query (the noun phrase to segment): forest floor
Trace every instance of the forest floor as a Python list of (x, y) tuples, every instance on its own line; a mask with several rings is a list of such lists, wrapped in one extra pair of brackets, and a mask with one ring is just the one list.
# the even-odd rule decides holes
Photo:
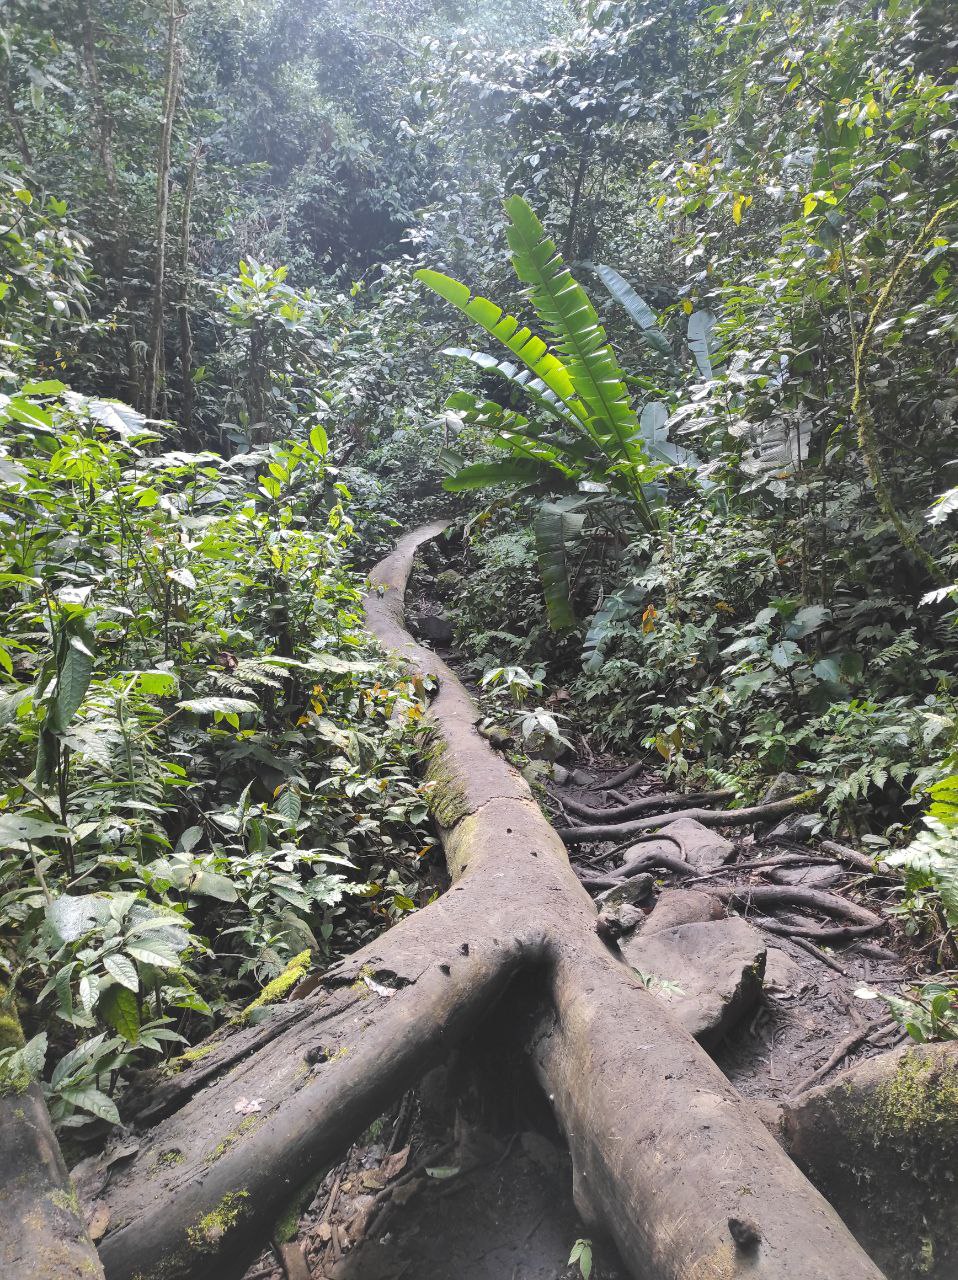
[[(336, 1167), (328, 1171), (301, 1216), (247, 1271), (245, 1280), (562, 1280), (580, 1273), (568, 1260), (573, 1243), (588, 1235), (573, 1206), (571, 1161), (547, 1102), (514, 1052), (508, 1026), (523, 1013), (520, 993), (502, 1003), (448, 1064), (431, 1072), (400, 1106), (377, 1122)], [(863, 1001), (854, 994), (862, 985), (897, 995), (928, 962), (887, 925), (877, 939), (857, 939), (843, 948), (820, 947), (800, 937), (765, 931), (766, 959), (761, 992), (753, 1007), (709, 1049), (713, 1059), (770, 1124), (778, 1104), (856, 1061), (888, 1050), (908, 1037), (880, 1000)], [(736, 883), (793, 885), (840, 895), (880, 912), (888, 883), (799, 846), (792, 832), (767, 824), (765, 829), (718, 829), (728, 844), (723, 865), (694, 888)], [(600, 808), (664, 794), (663, 777), (652, 766), (609, 791), (608, 782), (629, 763), (598, 757), (581, 741), (577, 758), (562, 761), (573, 782), (548, 782), (542, 800), (557, 826), (578, 824), (567, 803)], [(610, 840), (572, 846), (570, 859), (584, 881), (615, 868), (622, 844)], [(610, 1246), (595, 1240), (593, 1276), (606, 1280), (625, 1277)], [(640, 909), (645, 916), (663, 890), (681, 886), (682, 878), (663, 870)], [(410, 613), (422, 617), (439, 613), (426, 587), (412, 594)], [(443, 659), (457, 666), (455, 652), (436, 644)], [(670, 983), (664, 982), (657, 993), (670, 1001)], [(761, 927), (768, 915), (746, 911)]]

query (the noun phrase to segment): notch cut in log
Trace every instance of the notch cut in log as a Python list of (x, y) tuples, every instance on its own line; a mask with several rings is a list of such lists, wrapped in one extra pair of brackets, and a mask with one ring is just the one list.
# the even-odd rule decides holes
[(426, 717), (431, 801), (453, 884), (448, 892), (327, 972), (306, 998), (278, 1008), (271, 1021), (210, 1039), (166, 1086), (156, 1124), (142, 1136), (138, 1152), (102, 1185), (89, 1187), (110, 1209), (110, 1225), (100, 1247), (108, 1280), (222, 1280), (241, 1274), (300, 1185), (338, 1159), (352, 1140), (488, 1014), (511, 981), (521, 975), (538, 992), (539, 1012), (522, 1031), (527, 1052), (571, 1150), (576, 1201), (585, 1219), (610, 1234), (635, 1280), (880, 1280), (882, 1275), (705, 1054), (595, 932), (596, 910), (524, 780), (477, 732), (478, 710), (464, 687), (436, 655), (414, 643), (403, 626), (403, 592), (416, 550), (446, 527), (441, 521), (408, 535), (373, 573), (365, 612), (370, 631), (413, 670), (438, 680), (438, 692)]

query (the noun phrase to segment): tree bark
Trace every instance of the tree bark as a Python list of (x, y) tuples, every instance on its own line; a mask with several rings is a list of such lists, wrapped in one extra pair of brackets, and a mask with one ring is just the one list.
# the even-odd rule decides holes
[(168, 29), (163, 114), (157, 157), (156, 203), (155, 226), (156, 245), (153, 288), (148, 339), (145, 396), (145, 411), (148, 417), (156, 416), (160, 388), (164, 377), (164, 297), (172, 136), (181, 75), (182, 53), (179, 29), (185, 15), (178, 7), (178, 0), (168, 0)]
[(192, 437), (194, 400), (193, 373), (193, 341), (189, 308), (191, 212), (197, 171), (202, 154), (202, 144), (198, 142), (193, 152), (184, 189), (180, 233), (180, 292), (178, 308), (182, 392), (180, 422), (182, 430), (188, 437)]
[[(441, 521), (403, 538), (394, 553), (372, 573), (366, 613), (369, 630), (419, 674), (439, 680), (428, 716), (431, 800), (453, 884), (446, 894), (329, 971), (309, 994), (276, 1010), (268, 1022), (213, 1038), (203, 1055), (157, 1092), (140, 1091), (125, 1109), (154, 1122), (133, 1159), (112, 1173), (108, 1185), (84, 1184), (110, 1207), (111, 1223), (100, 1249), (109, 1280), (238, 1276), (300, 1184), (339, 1157), (351, 1140), (488, 1013), (519, 974), (539, 992), (539, 1013), (524, 1032), (527, 1051), (572, 1151), (577, 1204), (612, 1236), (635, 1280), (702, 1280), (744, 1276), (756, 1280), (881, 1280), (881, 1274), (692, 1038), (597, 937), (595, 908), (521, 776), (477, 733), (478, 710), (466, 690), (436, 655), (413, 642), (403, 626), (403, 592), (415, 551), (445, 527)], [(748, 1221), (757, 1242), (745, 1248), (733, 1236), (735, 1221)], [(254, 1100), (259, 1110), (243, 1116), (239, 1099)]]
[[(75, 1190), (71, 1184), (39, 1086), (26, 1082), (21, 1090), (8, 1081), (0, 1101), (0, 1275), (15, 1280), (102, 1280), (104, 1274), (85, 1226)], [(22, 1036), (9, 991), (0, 982), (0, 1041), (5, 1048), (22, 1046)]]

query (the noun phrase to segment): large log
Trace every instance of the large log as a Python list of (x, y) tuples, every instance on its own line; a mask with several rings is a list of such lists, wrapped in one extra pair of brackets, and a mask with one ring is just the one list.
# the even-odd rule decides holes
[[(6, 1079), (0, 1098), (0, 1276), (10, 1280), (102, 1280), (103, 1272), (85, 1226), (77, 1196), (69, 1178), (40, 1089), (25, 1077), (22, 1081)], [(15, 1048), (23, 1041), (11, 998), (0, 983), (0, 1045)]]
[(140, 1110), (156, 1119), (137, 1152), (104, 1186), (87, 1188), (108, 1204), (112, 1220), (100, 1249), (109, 1280), (181, 1280), (238, 1275), (300, 1184), (337, 1158), (374, 1118), (485, 1016), (520, 973), (539, 991), (539, 1013), (525, 1043), (571, 1149), (577, 1204), (612, 1236), (635, 1280), (702, 1280), (744, 1276), (757, 1280), (882, 1280), (829, 1205), (800, 1174), (705, 1054), (596, 935), (596, 911), (522, 777), (477, 733), (478, 712), (467, 691), (436, 655), (412, 642), (403, 625), (403, 593), (415, 551), (445, 526), (440, 522), (402, 538), (395, 552), (373, 572), (366, 607), (369, 630), (416, 671), (439, 681), (429, 713), (431, 801), (453, 883), (445, 895), (330, 971), (306, 998), (279, 1008), (270, 1022), (221, 1037)]

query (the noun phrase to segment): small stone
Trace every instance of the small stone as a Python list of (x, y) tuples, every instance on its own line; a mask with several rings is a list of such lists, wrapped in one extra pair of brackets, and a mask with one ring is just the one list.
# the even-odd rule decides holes
[(645, 919), (644, 912), (627, 901), (612, 905), (607, 905), (600, 913), (597, 925), (597, 931), (604, 940), (610, 941), (623, 936), (637, 927)]
[(789, 797), (807, 789), (807, 784), (799, 775), (787, 772), (781, 772), (770, 783), (761, 799), (761, 803), (769, 803)]
[(781, 948), (771, 947), (767, 952), (764, 982), (766, 993), (775, 997), (793, 997), (801, 995), (811, 984), (800, 965)]
[(437, 595), (442, 599), (447, 599), (457, 592), (463, 581), (462, 575), (454, 569), (447, 569), (438, 574), (434, 580)]
[(762, 1238), (760, 1229), (752, 1220), (729, 1217), (728, 1222), (729, 1231), (738, 1249), (749, 1250), (757, 1247)]
[(444, 645), (449, 645), (453, 641), (454, 629), (448, 619), (440, 615), (427, 614), (419, 617), (416, 623), (416, 629), (421, 638), (425, 639), (435, 644)]
[(558, 763), (552, 764), (551, 772), (552, 780), (558, 785), (568, 785), (572, 777), (571, 772)]
[(492, 746), (503, 751), (511, 742), (512, 736), (509, 730), (505, 727), (494, 723), (480, 724), (477, 731), (490, 742)]
[(643, 933), (647, 936), (679, 925), (705, 922), (724, 919), (726, 914), (723, 901), (703, 890), (673, 889), (664, 891), (660, 894), (653, 910), (646, 920)]
[(569, 779), (572, 785), (579, 787), (591, 787), (595, 781), (595, 776), (579, 768), (572, 769)]
[(782, 838), (800, 842), (806, 841), (819, 831), (824, 821), (823, 816), (819, 813), (788, 815), (769, 832), (768, 839)]

